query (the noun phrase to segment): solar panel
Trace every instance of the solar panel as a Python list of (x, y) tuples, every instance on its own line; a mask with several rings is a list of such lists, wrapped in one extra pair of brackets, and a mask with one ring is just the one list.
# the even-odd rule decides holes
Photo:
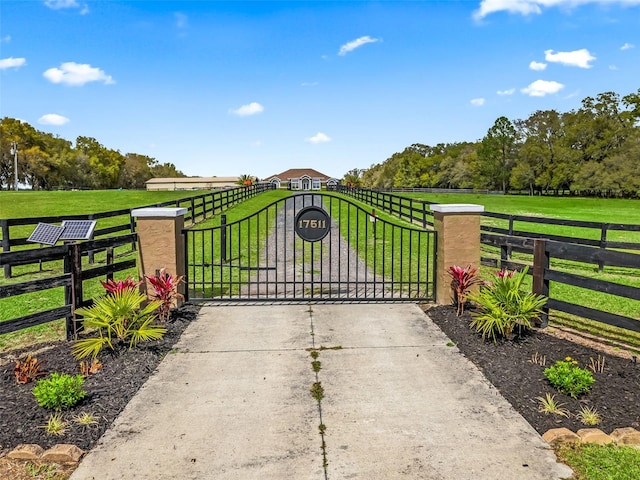
[(61, 240), (87, 240), (91, 238), (97, 222), (94, 220), (68, 220), (62, 222), (63, 233), (60, 237)]
[(63, 231), (63, 227), (45, 223), (38, 223), (37, 227), (33, 231), (27, 241), (37, 243), (50, 245), (54, 245), (59, 239)]

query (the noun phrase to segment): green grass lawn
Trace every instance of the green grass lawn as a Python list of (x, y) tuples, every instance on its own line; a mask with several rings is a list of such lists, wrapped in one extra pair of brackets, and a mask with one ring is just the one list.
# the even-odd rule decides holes
[[(32, 216), (43, 216), (81, 214), (132, 208), (199, 195), (210, 191), (149, 192), (143, 191), (116, 191), (43, 192), (0, 192), (0, 204), (3, 212), (12, 213), (3, 218), (19, 218), (27, 211), (23, 200), (28, 199), (28, 213)], [(11, 319), (64, 305), (64, 289), (60, 287), (21, 295), (13, 297), (0, 299), (0, 321)], [(48, 341), (64, 337), (64, 321), (57, 321), (8, 334), (0, 335), (0, 351), (15, 348), (21, 344)], [(5, 279), (3, 271), (0, 267), (0, 286), (63, 274), (62, 261), (53, 261), (14, 267), (11, 279)], [(261, 195), (248, 200), (248, 204), (241, 203), (234, 206), (238, 210), (226, 212), (230, 218), (241, 217), (258, 209), (261, 203), (270, 203), (274, 196), (289, 194), (286, 192), (270, 192), (262, 194), (266, 196), (260, 201)], [(84, 298), (94, 298), (105, 292), (97, 278), (83, 281)], [(138, 255), (126, 245), (115, 249), (116, 262), (134, 258)], [(104, 265), (107, 256), (103, 252), (95, 254), (95, 265), (89, 265), (87, 257), (83, 257), (83, 269)], [(116, 224), (128, 223), (128, 216), (98, 220), (97, 229), (109, 226), (106, 222), (111, 219)], [(12, 235), (27, 237), (34, 226), (12, 227)], [(115, 278), (124, 278), (128, 275), (138, 278), (137, 268), (132, 268), (115, 274)], [(211, 225), (219, 221), (219, 214), (205, 223)], [(21, 235), (19, 231), (14, 234), (13, 228), (22, 228), (26, 232)], [(13, 200), (20, 198), (20, 202)]]
[(87, 214), (117, 210), (165, 202), (181, 198), (196, 196), (211, 191), (156, 191), (134, 190), (88, 190), (86, 191), (0, 191), (0, 219), (7, 218), (16, 218), (69, 215), (74, 214)]
[(500, 213), (529, 216), (538, 216), (567, 219), (599, 222), (640, 224), (640, 200), (628, 199), (613, 199), (570, 197), (550, 197), (507, 195), (470, 194), (458, 194), (398, 193), (397, 195), (440, 203), (467, 203), (484, 205), (486, 211)]
[(600, 445), (592, 444), (578, 444), (574, 445), (565, 445), (557, 449), (558, 457), (574, 470), (576, 480), (635, 480), (640, 479), (640, 449), (628, 446)]

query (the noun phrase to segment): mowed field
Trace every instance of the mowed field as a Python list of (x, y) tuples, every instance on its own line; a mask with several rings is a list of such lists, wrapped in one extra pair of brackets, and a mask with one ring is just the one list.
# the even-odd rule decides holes
[[(640, 225), (640, 200), (628, 199), (610, 199), (567, 197), (548, 197), (505, 195), (457, 194), (414, 194), (402, 193), (401, 196), (439, 203), (467, 203), (483, 205), (486, 211), (507, 214), (615, 224)], [(612, 295), (552, 282), (550, 286), (550, 296), (557, 299), (633, 318), (640, 320), (640, 301), (623, 298)], [(594, 265), (552, 259), (551, 268), (558, 270), (640, 288), (640, 270), (628, 268), (606, 267), (601, 271)], [(587, 228), (515, 221), (513, 230), (596, 240), (600, 240), (601, 228)], [(552, 312), (552, 322), (600, 334), (605, 330), (621, 341), (631, 336), (634, 344), (640, 343), (640, 335), (630, 333), (591, 322), (558, 312)], [(631, 232), (607, 230), (607, 240), (640, 244), (640, 232)], [(481, 217), (482, 225), (507, 228), (509, 223), (505, 220)], [(483, 246), (482, 256), (499, 257), (498, 250)], [(531, 256), (514, 254), (513, 260), (531, 264)], [(487, 267), (482, 267), (483, 277), (489, 277), (493, 270)], [(627, 250), (640, 256), (640, 250)]]
[[(166, 192), (128, 191), (110, 190), (105, 191), (51, 192), (0, 192), (1, 218), (15, 218), (97, 213), (107, 211), (127, 209), (210, 193), (210, 191), (188, 191)], [(64, 290), (60, 287), (7, 298), (0, 298), (0, 322), (64, 305)], [(0, 351), (15, 348), (21, 345), (50, 341), (64, 337), (64, 321), (61, 320), (0, 336)], [(4, 270), (0, 267), (0, 285), (23, 282), (62, 274), (62, 262), (57, 261), (14, 267), (12, 271), (12, 279), (4, 278)], [(291, 193), (284, 191), (269, 191), (240, 203), (226, 212), (230, 221), (249, 215), (275, 200)], [(84, 299), (93, 298), (105, 292), (97, 278), (83, 281)], [(128, 215), (98, 220), (97, 229), (128, 223)], [(116, 248), (116, 261), (128, 260), (138, 255), (128, 246)], [(27, 237), (36, 225), (11, 227), (11, 238)], [(125, 278), (128, 274), (137, 279), (139, 274), (136, 268), (115, 273), (115, 279)], [(204, 228), (218, 224), (220, 216), (216, 216), (198, 224), (196, 228)], [(94, 266), (100, 266), (105, 264), (105, 253), (97, 253)], [(86, 257), (83, 257), (83, 268), (91, 268)]]
[[(397, 194), (404, 196), (440, 203), (471, 203), (484, 205), (486, 211), (518, 215), (613, 223), (640, 224), (640, 201), (634, 200), (557, 197), (539, 197), (463, 194)], [(0, 192), (0, 218), (15, 218), (92, 213), (138, 207), (206, 193), (195, 191), (166, 192), (126, 191), (105, 191), (51, 192)], [(602, 293), (551, 283), (551, 297), (640, 319), (640, 302)], [(49, 291), (23, 295), (20, 302), (7, 299), (0, 299), (0, 321), (9, 319), (47, 308), (47, 304), (61, 304), (62, 289), (53, 289)], [(606, 267), (603, 273), (592, 265), (554, 261), (551, 267), (585, 276), (640, 287), (640, 272), (631, 269)], [(600, 230), (583, 228), (515, 222), (514, 228), (518, 230), (593, 239), (600, 239)], [(228, 210), (229, 220), (246, 216), (271, 202), (285, 192), (268, 192)], [(43, 266), (43, 272), (39, 272), (38, 266), (17, 267), (14, 271), (16, 276), (10, 280), (5, 279), (0, 269), (0, 284), (26, 281), (45, 275), (57, 274), (60, 268), (51, 262)], [(610, 240), (640, 243), (640, 232), (624, 232), (610, 231), (606, 237)], [(601, 325), (586, 324), (565, 315), (555, 315), (553, 320), (581, 328), (598, 330)], [(102, 290), (98, 281), (85, 285), (86, 298), (100, 294)], [(506, 228), (506, 221), (483, 217), (483, 224)], [(0, 350), (13, 344), (11, 335), (0, 335)], [(12, 237), (28, 235), (34, 226), (27, 226), (12, 232)], [(100, 219), (98, 229), (110, 226), (110, 221), (122, 223), (121, 219)], [(220, 221), (217, 215), (196, 228), (216, 225)], [(497, 252), (483, 247), (483, 256), (496, 256)], [(530, 262), (530, 258), (516, 255), (514, 261)], [(492, 274), (491, 269), (483, 267), (482, 273), (486, 278)], [(133, 276), (138, 276), (133, 268), (131, 272), (120, 272), (119, 279), (129, 273)], [(48, 334), (48, 329), (42, 325), (34, 330)], [(125, 257), (136, 254), (129, 251), (121, 253)], [(624, 332), (616, 332), (621, 337), (629, 336)], [(96, 260), (102, 263), (103, 257), (97, 256)]]
[(199, 195), (208, 192), (202, 191), (154, 191), (132, 190), (92, 190), (90, 191), (0, 191), (0, 219), (49, 216), (58, 216), (76, 214), (86, 214), (131, 208)]

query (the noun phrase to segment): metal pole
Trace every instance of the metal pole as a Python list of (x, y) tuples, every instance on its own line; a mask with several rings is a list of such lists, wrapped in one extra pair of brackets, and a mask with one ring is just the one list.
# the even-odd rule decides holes
[(18, 145), (15, 141), (11, 143), (10, 153), (14, 155), (14, 191), (18, 191), (18, 166), (17, 162), (18, 154)]

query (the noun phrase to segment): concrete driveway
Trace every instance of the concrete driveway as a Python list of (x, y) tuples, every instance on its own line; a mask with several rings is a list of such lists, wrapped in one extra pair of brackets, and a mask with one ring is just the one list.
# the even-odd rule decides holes
[(468, 360), (448, 344), (449, 340), (414, 304), (354, 304), (258, 305), (203, 306), (198, 319), (187, 328), (173, 352), (164, 361), (74, 473), (71, 480), (150, 479), (436, 479), (477, 480), (558, 479), (571, 477), (571, 469), (556, 462), (554, 452)]

